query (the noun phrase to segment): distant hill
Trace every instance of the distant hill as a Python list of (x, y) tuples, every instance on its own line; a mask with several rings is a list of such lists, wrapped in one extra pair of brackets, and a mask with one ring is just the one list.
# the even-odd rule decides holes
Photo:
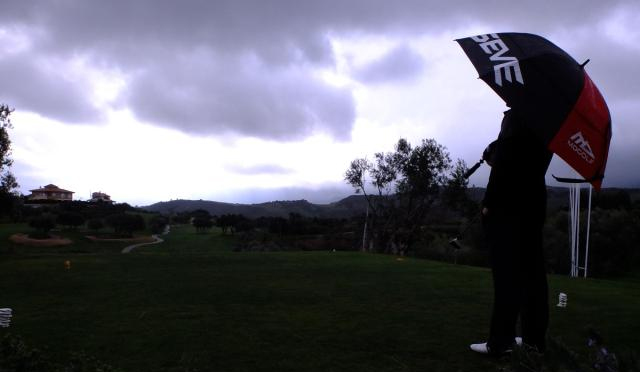
[(174, 200), (166, 202), (160, 202), (142, 208), (153, 212), (168, 213), (176, 213), (201, 209), (208, 211), (211, 215), (237, 214), (241, 214), (249, 218), (268, 217), (288, 217), (290, 213), (296, 213), (308, 217), (333, 218), (344, 218), (361, 214), (366, 212), (366, 201), (362, 195), (353, 195), (334, 203), (326, 204), (315, 204), (311, 203), (306, 200), (284, 201), (275, 201), (257, 204), (239, 204), (200, 200)]
[[(362, 195), (353, 195), (339, 201), (328, 204), (314, 204), (305, 200), (283, 201), (277, 201), (255, 204), (243, 204), (229, 203), (201, 200), (175, 200), (156, 203), (142, 208), (150, 211), (168, 214), (204, 209), (213, 215), (236, 214), (241, 214), (249, 218), (268, 217), (288, 217), (290, 213), (296, 213), (306, 217), (333, 218), (347, 218), (366, 213), (367, 206), (366, 201)], [(548, 187), (548, 209), (566, 208), (568, 204), (568, 189), (561, 187)], [(640, 200), (640, 189), (631, 189), (609, 188), (603, 189), (602, 193), (613, 193), (624, 190), (628, 193), (632, 201)], [(485, 189), (476, 187), (468, 189), (471, 199), (478, 202), (482, 200)], [(586, 197), (588, 189), (583, 189), (583, 193)]]

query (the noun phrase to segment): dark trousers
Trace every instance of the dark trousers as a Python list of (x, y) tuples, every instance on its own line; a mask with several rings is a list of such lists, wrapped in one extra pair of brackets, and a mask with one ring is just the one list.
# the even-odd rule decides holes
[(511, 348), (515, 338), (517, 320), (520, 319), (523, 343), (543, 351), (545, 347), (545, 337), (548, 325), (548, 290), (542, 242), (542, 231), (544, 218), (531, 218), (495, 213), (484, 219), (490, 252), (494, 287), (494, 299), (489, 339), (488, 344), (490, 349), (498, 352)]

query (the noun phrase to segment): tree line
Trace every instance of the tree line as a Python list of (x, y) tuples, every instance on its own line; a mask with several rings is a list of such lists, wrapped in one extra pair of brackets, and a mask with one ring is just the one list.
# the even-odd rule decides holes
[[(172, 223), (191, 223), (202, 233), (214, 226), (219, 227), (223, 234), (238, 235), (238, 250), (338, 249), (400, 255), (482, 266), (488, 265), (488, 253), (479, 215), (480, 208), (479, 201), (471, 198), (465, 175), (467, 168), (463, 160), (452, 161), (445, 147), (432, 140), (425, 140), (415, 147), (401, 138), (392, 152), (375, 154), (372, 160), (361, 158), (353, 160), (345, 173), (345, 181), (367, 200), (368, 211), (360, 216), (333, 219), (303, 216), (293, 213), (286, 217), (264, 217), (253, 219), (240, 215), (211, 216), (206, 210), (179, 213), (172, 217)], [(640, 262), (640, 201), (634, 201), (626, 190), (605, 190), (593, 194), (589, 270), (590, 276), (606, 277), (633, 272)], [(568, 275), (570, 264), (568, 199), (566, 203), (549, 208), (544, 233), (544, 245), (549, 272)], [(450, 243), (455, 236), (459, 238), (456, 245)], [(582, 206), (588, 205), (584, 192)], [(586, 221), (585, 210), (581, 220)]]
[(9, 131), (12, 127), (10, 116), (14, 110), (5, 104), (0, 104), (0, 218), (6, 215), (11, 215), (18, 206), (19, 202), (19, 193), (16, 191), (19, 185), (15, 177), (11, 171), (11, 167), (13, 163), (11, 156), (11, 141), (9, 135)]
[[(112, 228), (114, 234), (128, 236), (146, 228), (159, 233), (167, 223), (190, 223), (202, 234), (217, 225), (223, 234), (240, 235), (245, 246), (287, 249), (294, 246), (312, 249), (325, 249), (333, 247), (370, 252), (403, 255), (486, 266), (488, 256), (481, 227), (478, 221), (479, 205), (469, 197), (467, 180), (464, 176), (468, 169), (464, 160), (453, 161), (445, 147), (433, 139), (426, 139), (414, 146), (404, 139), (398, 140), (393, 151), (375, 153), (373, 159), (359, 158), (352, 161), (345, 173), (344, 181), (365, 198), (368, 208), (366, 214), (346, 219), (327, 219), (308, 217), (293, 213), (286, 217), (266, 217), (251, 219), (239, 214), (212, 216), (205, 209), (165, 216), (157, 215), (145, 221), (135, 209), (125, 204), (69, 202), (37, 208), (24, 206), (25, 199), (17, 191), (18, 183), (10, 168), (12, 164), (9, 131), (12, 127), (10, 116), (13, 110), (4, 104), (0, 104), (0, 217), (27, 222), (43, 236), (56, 226), (74, 230), (82, 225), (97, 233), (106, 227)], [(640, 258), (640, 203), (623, 190), (605, 191), (594, 194), (591, 228), (589, 272), (595, 276), (608, 276), (637, 271)], [(549, 210), (544, 232), (545, 248), (549, 271), (564, 274), (568, 272), (570, 259), (567, 205)], [(459, 245), (449, 244), (452, 238), (462, 234)], [(304, 239), (318, 243), (305, 244)]]
[[(146, 219), (142, 216), (149, 213), (137, 209), (126, 204), (94, 203), (79, 201), (68, 201), (55, 204), (37, 207), (22, 205), (20, 213), (20, 221), (28, 223), (35, 231), (31, 237), (46, 238), (51, 230), (57, 227), (69, 230), (75, 230), (79, 228), (85, 228), (96, 234), (113, 237), (131, 237), (135, 232), (149, 230), (153, 233), (161, 233), (170, 220), (157, 213)], [(107, 227), (112, 232), (104, 232)]]

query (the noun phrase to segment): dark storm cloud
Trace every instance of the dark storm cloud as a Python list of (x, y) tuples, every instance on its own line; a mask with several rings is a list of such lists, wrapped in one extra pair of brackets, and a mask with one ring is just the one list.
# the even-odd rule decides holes
[(402, 45), (395, 48), (377, 60), (369, 63), (356, 70), (354, 75), (361, 81), (367, 83), (404, 82), (411, 80), (423, 72), (425, 65), (424, 59), (416, 52), (412, 50), (409, 46)]
[(248, 62), (244, 59), (199, 54), (192, 56), (163, 56), (167, 64), (156, 64), (131, 80), (125, 103), (134, 108), (134, 113), (141, 119), (149, 122), (171, 127), (177, 126), (189, 132), (201, 134), (225, 134), (229, 133), (275, 139), (297, 139), (311, 134), (314, 130), (327, 133), (338, 139), (348, 139), (355, 114), (353, 99), (349, 90), (329, 86), (308, 75), (307, 71), (293, 68), (281, 69), (268, 69), (261, 64)]
[(6, 103), (19, 111), (34, 111), (44, 116), (66, 122), (77, 123), (89, 122), (94, 123), (100, 118), (100, 113), (89, 100), (89, 91), (86, 85), (87, 81), (78, 81), (65, 76), (55, 62), (42, 60), (35, 55), (19, 55), (0, 57), (0, 75), (2, 79), (2, 86), (0, 90), (0, 102)]
[(598, 87), (605, 99), (610, 110), (612, 122), (612, 137), (606, 173), (603, 183), (605, 187), (619, 186), (628, 187), (640, 187), (640, 173), (631, 171), (630, 166), (640, 161), (640, 149), (638, 145), (640, 137), (635, 129), (640, 108), (637, 104), (640, 100), (640, 92), (637, 88), (640, 84), (640, 76), (637, 63), (640, 59), (640, 49), (637, 45), (629, 44), (627, 39), (628, 35), (622, 34), (615, 37), (601, 33), (596, 33), (589, 36), (587, 42), (580, 42), (571, 52), (579, 62), (590, 59), (586, 67), (587, 72)]
[[(640, 59), (640, 48), (635, 42), (631, 42), (626, 34), (614, 35), (608, 35), (598, 32), (574, 41), (573, 45), (558, 45), (564, 48), (571, 47), (570, 54), (580, 63), (590, 60), (585, 69), (608, 101), (621, 100), (640, 99), (640, 90), (636, 88), (640, 85), (640, 76), (637, 72)], [(636, 13), (640, 15), (640, 5)]]
[[(400, 38), (459, 29), (471, 24), (492, 25), (500, 31), (512, 29), (552, 33), (595, 24), (627, 1), (540, 1), (515, 4), (511, 1), (481, 2), (472, 1), (354, 0), (301, 1), (297, 0), (252, 1), (230, 0), (209, 1), (129, 0), (95, 1), (80, 0), (46, 1), (17, 1), (3, 1), (0, 26), (10, 36), (17, 32), (27, 36), (32, 44), (21, 58), (24, 63), (21, 82), (16, 76), (9, 79), (11, 90), (3, 89), (2, 99), (9, 103), (18, 102), (39, 113), (66, 121), (81, 121), (94, 112), (85, 92), (91, 88), (81, 82), (65, 81), (34, 67), (29, 53), (64, 61), (80, 55), (101, 68), (118, 70), (129, 81), (118, 103), (145, 121), (200, 134), (232, 133), (276, 139), (295, 139), (317, 132), (325, 132), (339, 139), (349, 138), (355, 116), (354, 100), (348, 90), (333, 87), (316, 78), (316, 68), (334, 68), (334, 61), (330, 41), (331, 35), (394, 35)], [(399, 49), (362, 72), (361, 78), (371, 82), (408, 77), (424, 66), (408, 49)], [(609, 59), (606, 67), (612, 69), (619, 64), (633, 68), (631, 55), (622, 52), (615, 64)], [(17, 68), (15, 64), (2, 59), (0, 69)], [(607, 50), (598, 50), (591, 59), (607, 55)]]

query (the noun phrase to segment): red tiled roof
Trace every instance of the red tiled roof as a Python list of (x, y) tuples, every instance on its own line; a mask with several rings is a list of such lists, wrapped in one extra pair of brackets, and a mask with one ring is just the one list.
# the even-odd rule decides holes
[(63, 189), (60, 189), (58, 186), (51, 184), (45, 186), (38, 189), (30, 190), (30, 192), (56, 192), (71, 193), (75, 193), (72, 191), (67, 190)]

